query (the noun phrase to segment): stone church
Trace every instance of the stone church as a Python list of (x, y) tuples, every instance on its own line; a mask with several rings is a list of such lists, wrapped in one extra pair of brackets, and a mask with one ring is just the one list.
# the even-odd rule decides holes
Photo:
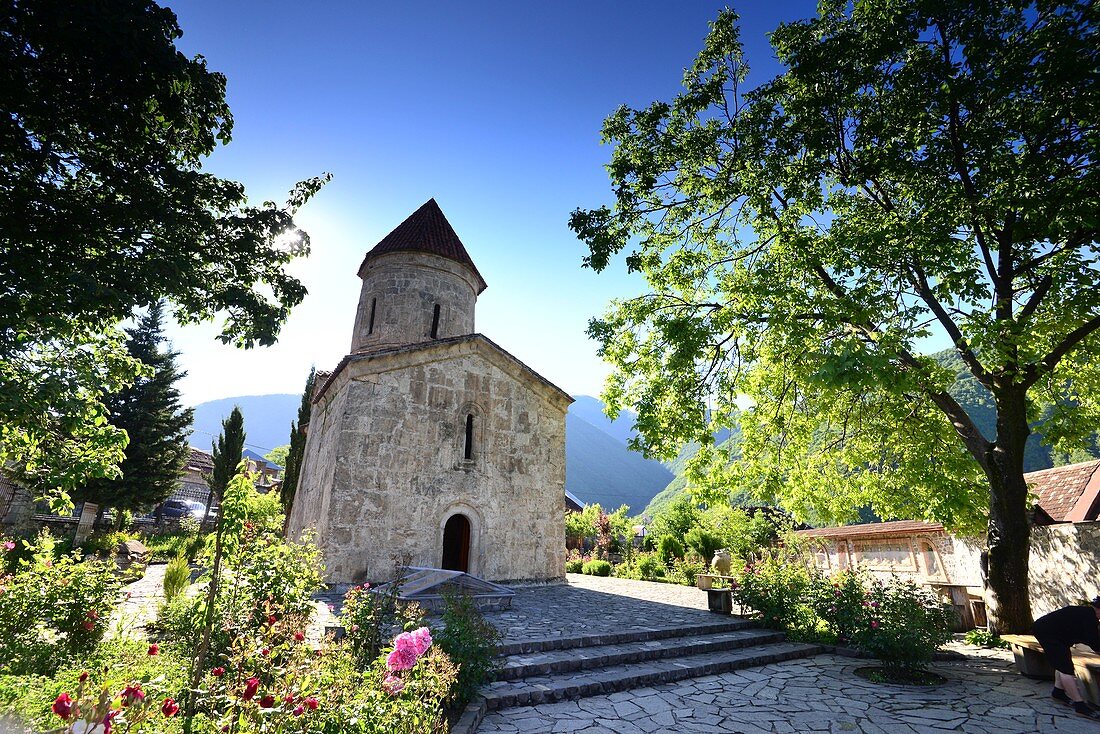
[(391, 578), (395, 557), (408, 559), (411, 565), (464, 571), (492, 581), (540, 581), (564, 578), (565, 415), (572, 398), (485, 336), (474, 332), (475, 303), (487, 286), (465, 248), (433, 198), (416, 211), (367, 253), (357, 273), (363, 282), (349, 352), (331, 373), (318, 373), (299, 484), (288, 523), (288, 538), (314, 529), (332, 583), (377, 582)]

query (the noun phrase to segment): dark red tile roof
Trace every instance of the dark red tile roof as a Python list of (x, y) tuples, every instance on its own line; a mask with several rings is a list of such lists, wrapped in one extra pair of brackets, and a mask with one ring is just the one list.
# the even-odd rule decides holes
[(363, 263), (376, 256), (397, 251), (417, 251), (435, 254), (465, 265), (473, 271), (479, 283), (479, 295), (487, 286), (459, 238), (433, 198), (419, 208), (385, 237), (372, 249), (366, 254)]
[(1100, 459), (1025, 474), (1025, 478), (1032, 492), (1038, 496), (1038, 505), (1056, 522), (1072, 522), (1096, 519), (1096, 506), (1097, 495), (1100, 490)]
[(213, 461), (210, 453), (189, 446), (190, 450), (190, 455), (185, 468), (205, 473), (210, 473), (213, 469)]
[(797, 535), (804, 537), (844, 538), (849, 539), (898, 535), (903, 535), (944, 532), (944, 527), (940, 524), (909, 520), (871, 523), (830, 528), (821, 528), (796, 531)]

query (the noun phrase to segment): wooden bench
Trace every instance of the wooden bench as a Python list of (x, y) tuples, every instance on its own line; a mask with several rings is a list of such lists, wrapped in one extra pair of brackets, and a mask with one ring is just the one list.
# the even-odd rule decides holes
[[(1020, 673), (1028, 677), (1046, 680), (1052, 680), (1054, 672), (1048, 663), (1042, 648), (1033, 635), (1002, 635), (1002, 639), (1010, 644), (1014, 657), (1016, 666)], [(1083, 695), (1092, 703), (1100, 705), (1100, 655), (1083, 645), (1078, 645), (1071, 648), (1076, 677), (1080, 681)]]
[(727, 582), (727, 585), (732, 585), (731, 582), (735, 581), (737, 577), (714, 574), (697, 574), (695, 578), (697, 588), (704, 590), (712, 589), (714, 580), (723, 580)]

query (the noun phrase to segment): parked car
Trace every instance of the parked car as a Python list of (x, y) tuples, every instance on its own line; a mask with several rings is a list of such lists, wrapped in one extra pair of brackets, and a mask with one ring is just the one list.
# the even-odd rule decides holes
[(175, 518), (190, 517), (202, 522), (206, 512), (205, 506), (200, 502), (192, 500), (169, 499), (162, 503), (160, 510), (163, 517), (170, 518)]

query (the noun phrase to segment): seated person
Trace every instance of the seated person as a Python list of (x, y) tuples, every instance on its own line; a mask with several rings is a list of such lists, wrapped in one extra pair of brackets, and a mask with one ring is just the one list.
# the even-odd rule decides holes
[(1055, 672), (1055, 681), (1051, 696), (1057, 700), (1071, 704), (1077, 713), (1086, 717), (1100, 719), (1100, 715), (1084, 700), (1076, 677), (1070, 649), (1073, 644), (1085, 644), (1100, 653), (1100, 597), (1095, 597), (1089, 606), (1071, 606), (1056, 610), (1036, 620), (1033, 626), (1033, 634), (1043, 649), (1047, 660)]

